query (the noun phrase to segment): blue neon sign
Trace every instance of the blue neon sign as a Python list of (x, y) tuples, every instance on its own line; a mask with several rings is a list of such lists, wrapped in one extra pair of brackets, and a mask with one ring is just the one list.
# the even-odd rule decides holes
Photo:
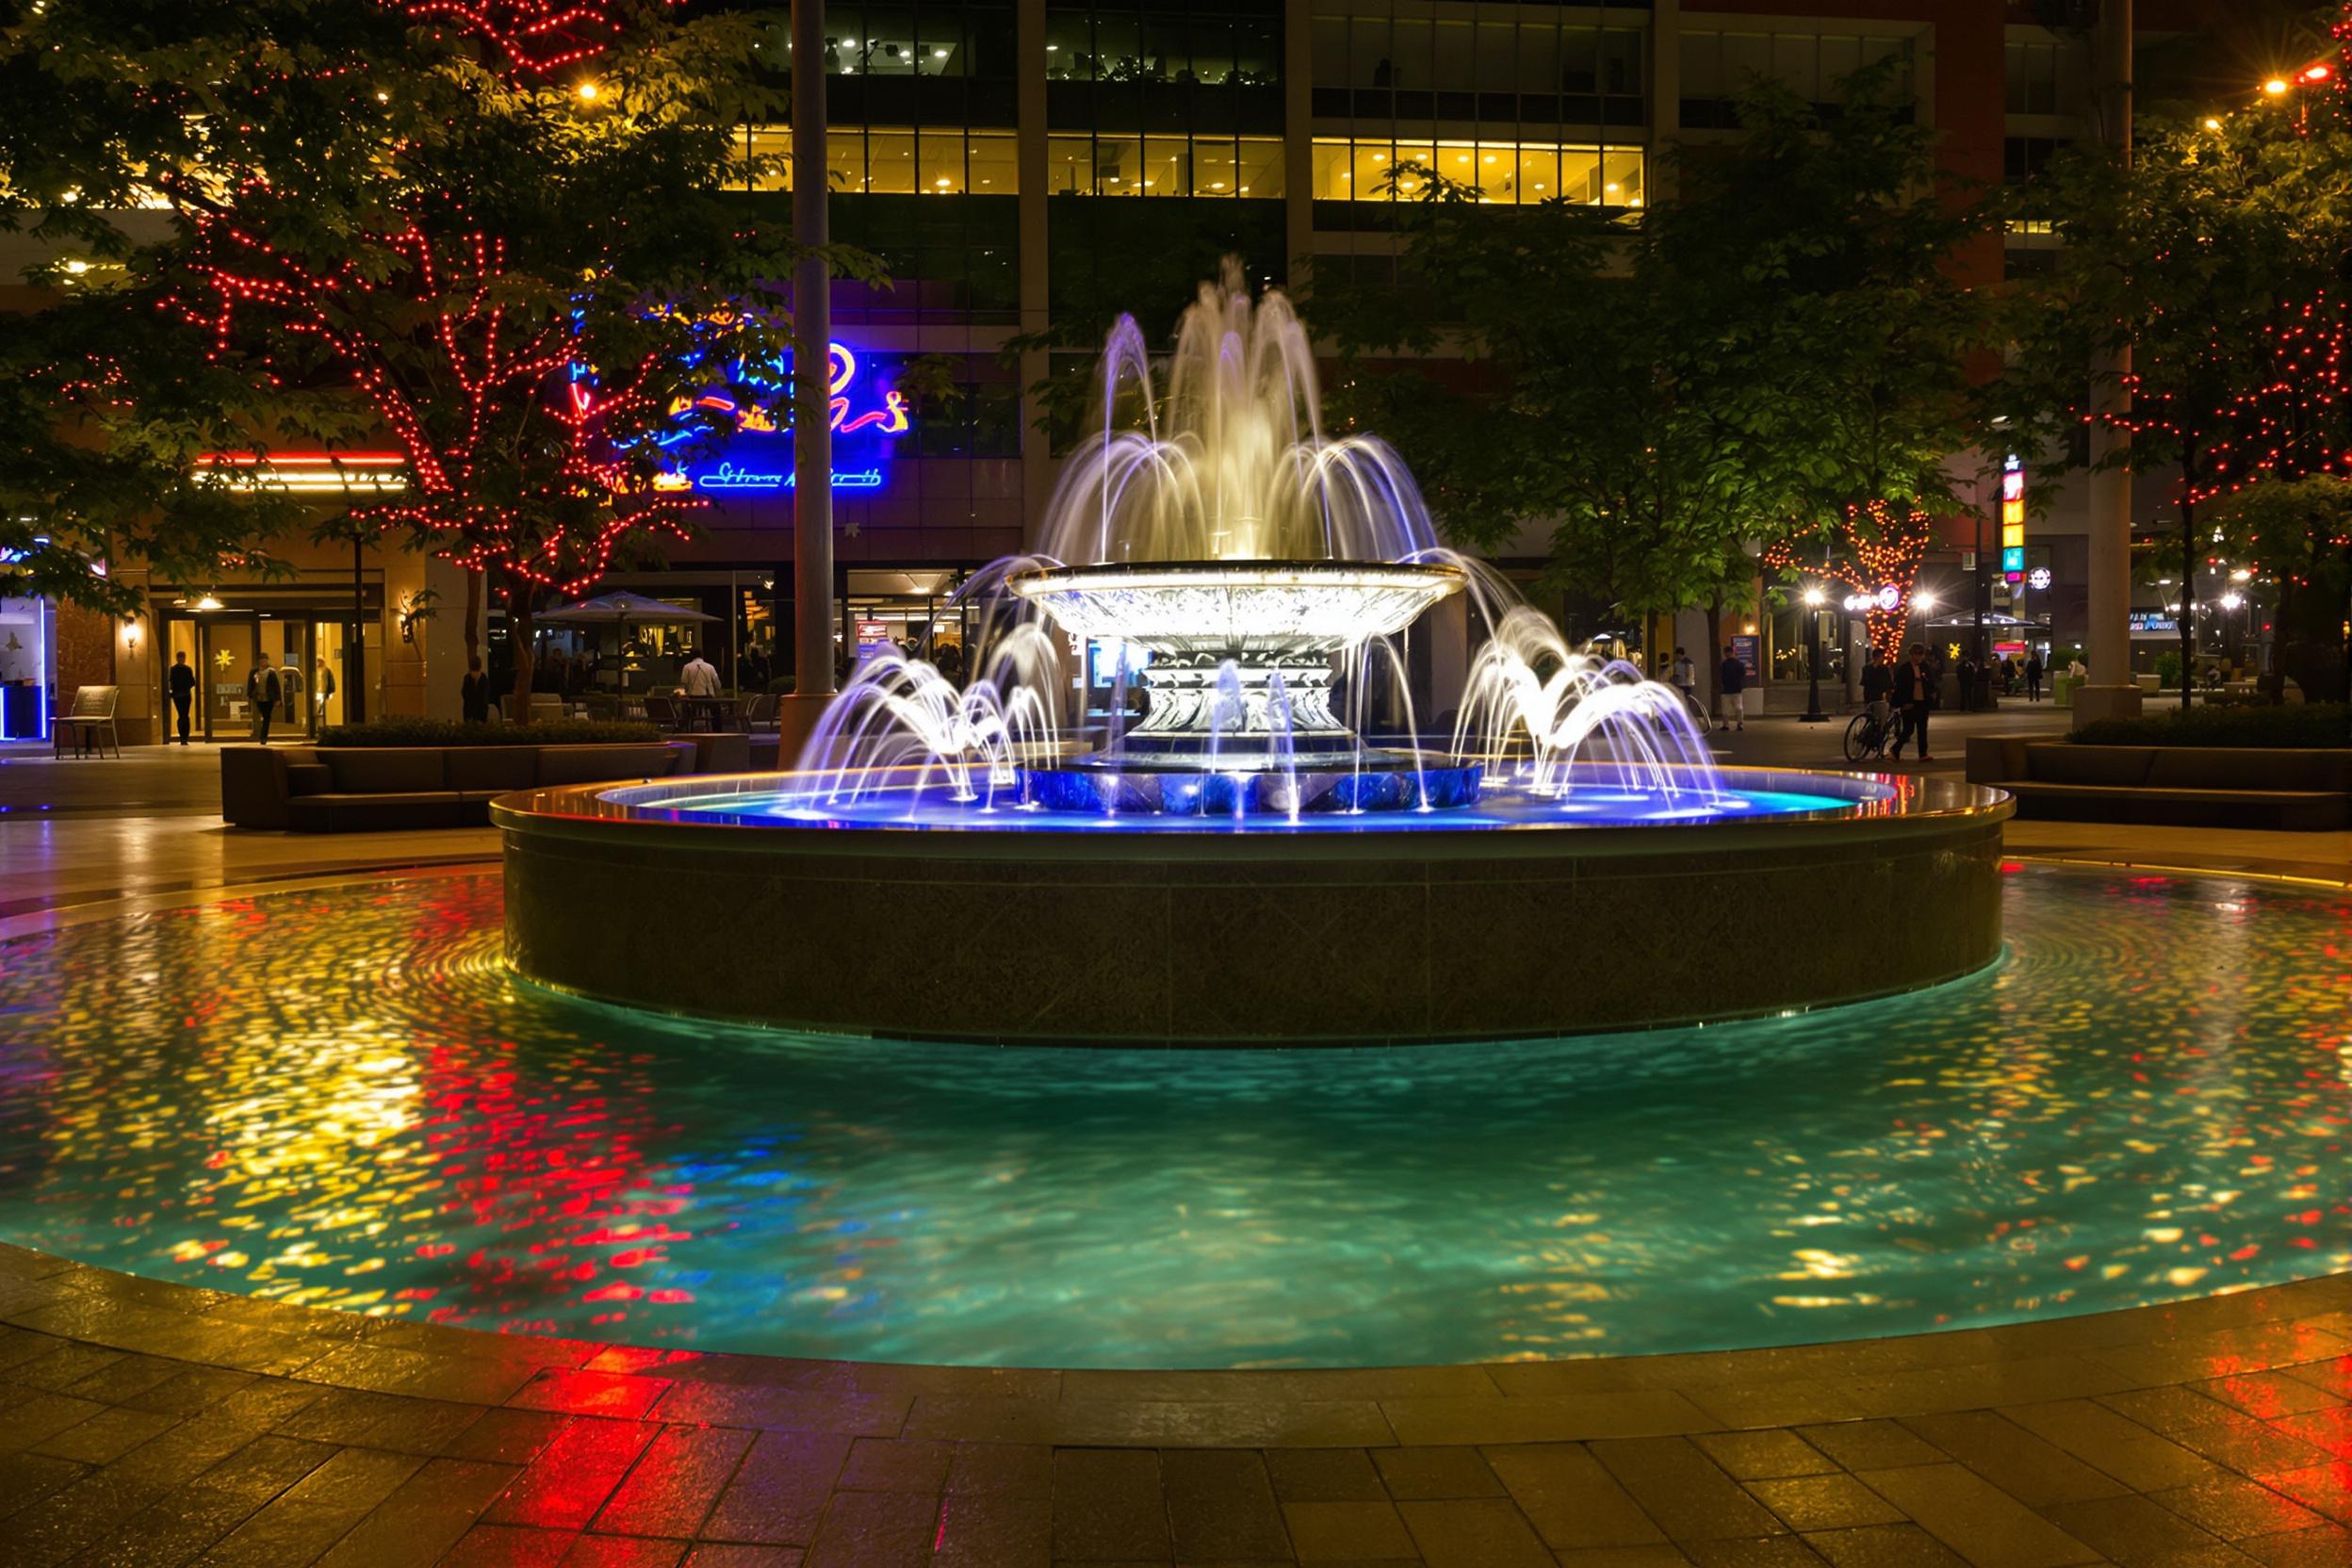
[[(656, 489), (724, 495), (773, 493), (795, 488), (791, 428), (776, 416), (788, 399), (789, 364), (776, 377), (743, 373), (739, 380), (771, 393), (773, 397), (742, 400), (714, 391), (673, 411), (699, 410), (733, 421), (734, 433), (722, 440), (718, 452), (683, 464), (656, 480)], [(830, 478), (835, 490), (876, 490), (883, 487), (897, 441), (912, 425), (904, 397), (882, 373), (863, 370), (854, 351), (834, 342), (828, 363), (828, 408), (837, 462)], [(682, 429), (654, 439), (666, 451), (694, 442), (697, 431)]]

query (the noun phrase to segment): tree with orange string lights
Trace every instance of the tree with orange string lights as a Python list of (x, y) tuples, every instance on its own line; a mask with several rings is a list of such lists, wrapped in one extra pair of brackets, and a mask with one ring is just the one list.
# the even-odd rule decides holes
[(1847, 508), (1818, 560), (1809, 541), (1784, 539), (1767, 548), (1762, 565), (1788, 578), (1814, 573), (1853, 589), (1854, 602), (1869, 601), (1864, 615), (1871, 647), (1882, 662), (1901, 662), (1917, 577), (1934, 539), (1933, 516), (1918, 504), (1874, 500)]

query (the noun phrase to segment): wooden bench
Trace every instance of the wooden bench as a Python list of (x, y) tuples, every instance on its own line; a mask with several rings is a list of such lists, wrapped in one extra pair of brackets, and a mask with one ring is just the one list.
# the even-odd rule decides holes
[(57, 715), (53, 727), (53, 757), (62, 757), (68, 734), (74, 737), (75, 756), (87, 755), (94, 747), (102, 758), (106, 744), (111, 743), (118, 760), (122, 755), (115, 721), (120, 688), (113, 685), (84, 685), (77, 689), (70, 710)]

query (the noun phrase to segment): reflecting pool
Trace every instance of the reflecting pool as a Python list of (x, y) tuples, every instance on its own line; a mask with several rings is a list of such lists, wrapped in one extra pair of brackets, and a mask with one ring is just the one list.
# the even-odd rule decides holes
[[(1905, 998), (1740, 1024), (1518, 1044), (1298, 1053), (1007, 1050), (822, 1038), (627, 1013), (534, 990), (502, 970), (495, 874), (389, 879), (75, 925), (0, 944), (0, 1237), (139, 1273), (291, 1300), (482, 1327), (727, 1349), (943, 1363), (1122, 1366), (1354, 1365), (1757, 1346), (2020, 1320), (2272, 1283), (2350, 1266), (2344, 1170), (2352, 1108), (2352, 901), (2258, 884), (2015, 868), (2006, 878), (2009, 959), (1980, 976)], [(1684, 929), (1640, 936), (1687, 951), (1692, 987), (1738, 942), (1738, 910), (1693, 908)], [(693, 967), (696, 936), (626, 895), (583, 916), (642, 923), (645, 963)], [(1626, 935), (1561, 932), (1564, 982)], [(915, 907), (883, 939), (908, 949), (950, 939)], [(1868, 965), (1875, 933), (1823, 929)]]

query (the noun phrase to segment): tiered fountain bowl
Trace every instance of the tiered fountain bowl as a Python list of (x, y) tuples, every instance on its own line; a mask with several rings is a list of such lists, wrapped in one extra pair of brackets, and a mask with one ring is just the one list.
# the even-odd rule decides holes
[[(1230, 278), (1184, 314), (1163, 399), (1134, 323), (1116, 329), (1103, 355), (1102, 431), (1068, 462), (1031, 555), (978, 573), (980, 627), (960, 683), (893, 651), (864, 663), (788, 773), (546, 790), (502, 798), (508, 961), (532, 980), (624, 1003), (837, 1033), (1061, 1043), (1322, 1046), (1534, 1037), (1802, 1008), (1934, 984), (1987, 965), (2000, 952), (1998, 852), (2006, 796), (1956, 782), (1719, 768), (1678, 692), (1574, 647), (1489, 569), (1444, 550), (1405, 466), (1377, 438), (1322, 433), (1308, 338), (1279, 295), (1252, 302)], [(1451, 717), (1437, 734), (1418, 722), (1396, 636), (1454, 595), (1466, 598), (1474, 648), (1461, 691), (1419, 694)], [(1070, 711), (1089, 645), (1119, 650), (1108, 721)], [(613, 905), (619, 890), (692, 940), (658, 943)], [(1128, 683), (1146, 698), (1131, 724)]]

